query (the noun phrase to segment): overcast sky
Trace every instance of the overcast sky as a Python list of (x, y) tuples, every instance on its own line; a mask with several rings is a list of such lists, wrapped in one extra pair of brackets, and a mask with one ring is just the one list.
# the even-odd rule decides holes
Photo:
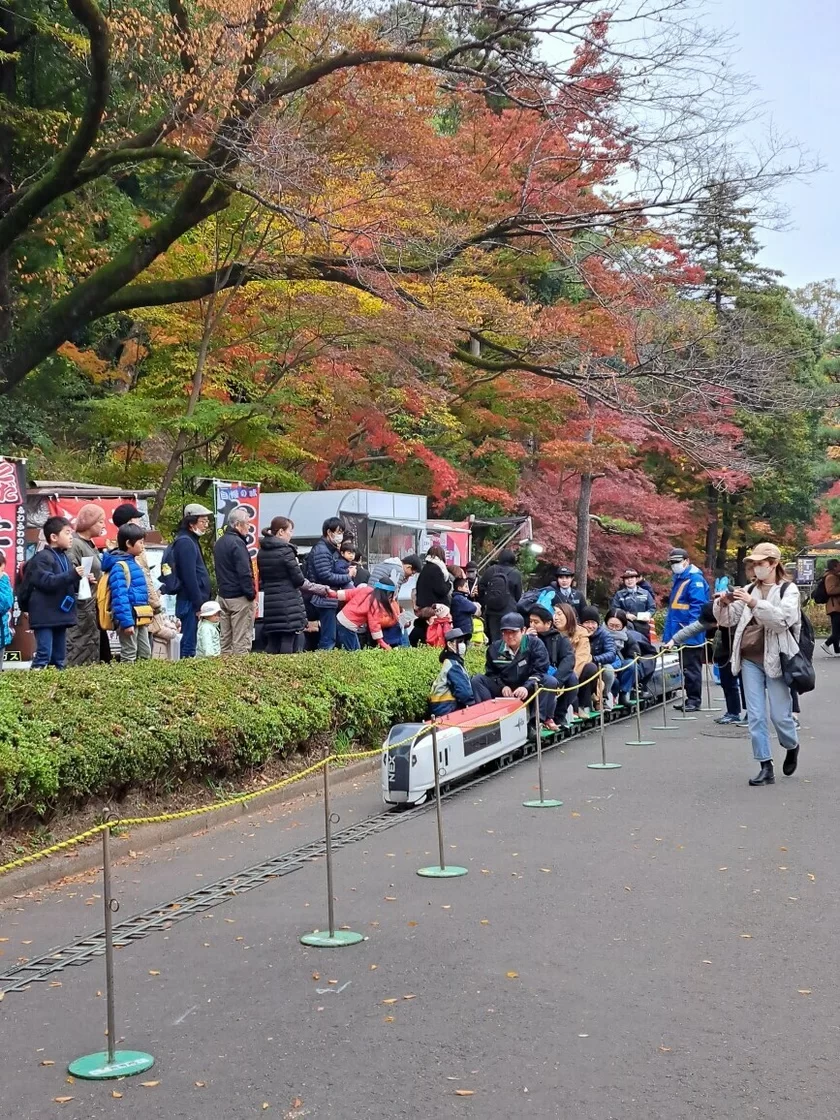
[(785, 232), (762, 231), (764, 264), (783, 270), (788, 284), (795, 287), (813, 280), (840, 276), (840, 0), (719, 0), (710, 4), (707, 19), (720, 28), (731, 27), (736, 36), (737, 54), (733, 60), (736, 70), (751, 74), (779, 132), (795, 137), (824, 163), (826, 168), (807, 183), (787, 185), (780, 196), (790, 209), (791, 229)]

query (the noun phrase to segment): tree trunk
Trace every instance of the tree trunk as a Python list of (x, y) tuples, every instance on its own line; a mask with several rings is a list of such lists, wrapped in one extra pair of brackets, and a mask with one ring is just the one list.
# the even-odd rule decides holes
[[(15, 20), (11, 8), (0, 5), (0, 51), (8, 42), (11, 46), (5, 60), (0, 61), (0, 98), (12, 103), (16, 100), (16, 61), (14, 56)], [(6, 210), (13, 191), (13, 134), (11, 129), (0, 124), (0, 216)], [(10, 336), (12, 322), (12, 296), (9, 251), (0, 253), (0, 344)]]
[(593, 475), (589, 472), (581, 475), (580, 491), (577, 510), (577, 530), (575, 560), (576, 584), (585, 597), (587, 590), (587, 577), (590, 541), (590, 516)]
[(719, 525), (719, 502), (718, 491), (710, 482), (707, 486), (707, 521), (705, 555), (705, 566), (707, 570), (714, 571), (716, 564), (717, 541)]
[(721, 570), (725, 568), (728, 548), (732, 530), (734, 510), (734, 497), (723, 494), (721, 499), (722, 513), (721, 533), (714, 565), (715, 570)]
[[(590, 543), (590, 519), (593, 476), (592, 471), (581, 472), (580, 490), (577, 511), (577, 525), (575, 559), (576, 585), (585, 597), (587, 589), (587, 578)], [(586, 395), (585, 399), (590, 415), (590, 423), (583, 440), (584, 444), (592, 445), (594, 438), (594, 410), (591, 397)]]
[[(190, 396), (184, 419), (191, 418), (201, 397), (204, 376), (211, 338), (217, 320), (214, 311), (215, 298), (211, 297), (205, 317), (202, 335), (197, 356)], [(187, 432), (183, 428), (178, 434), (160, 485), (157, 491), (150, 515), (150, 524), (156, 525), (162, 511), (170, 488), (177, 472), (180, 460), (187, 443)]]
[(745, 559), (748, 551), (747, 538), (747, 524), (745, 520), (739, 518), (737, 523), (741, 538), (741, 542), (738, 547), (737, 554), (736, 582), (738, 586), (745, 586), (746, 580)]

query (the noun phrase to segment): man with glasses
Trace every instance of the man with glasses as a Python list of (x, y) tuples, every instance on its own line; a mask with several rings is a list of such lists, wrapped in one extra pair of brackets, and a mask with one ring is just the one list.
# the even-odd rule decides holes
[(176, 588), (176, 614), (181, 623), (181, 658), (195, 658), (198, 620), (202, 605), (211, 598), (211, 581), (200, 547), (200, 539), (208, 530), (212, 511), (197, 502), (185, 506), (184, 515), (171, 547), (171, 563), (173, 582)]
[[(662, 639), (665, 644), (681, 629), (699, 618), (702, 605), (709, 601), (709, 586), (701, 570), (691, 563), (688, 552), (682, 548), (673, 548), (667, 558), (673, 577), (668, 609)], [(687, 713), (700, 710), (702, 702), (702, 668), (704, 661), (705, 632), (687, 639), (683, 645), (684, 690), (685, 699), (682, 705), (675, 705)]]

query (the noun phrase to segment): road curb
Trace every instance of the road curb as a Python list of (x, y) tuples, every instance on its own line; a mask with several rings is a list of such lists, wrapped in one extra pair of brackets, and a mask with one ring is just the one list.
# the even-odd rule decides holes
[[(324, 781), (319, 773), (265, 795), (258, 794), (251, 800), (224, 807), (200, 817), (188, 818), (136, 827), (127, 837), (113, 836), (110, 844), (113, 862), (128, 858), (130, 852), (138, 853), (185, 836), (202, 834), (217, 826), (248, 815), (253, 812), (285, 803), (298, 797), (320, 793)], [(66, 877), (82, 874), (101, 866), (101, 844), (97, 838), (92, 842), (9, 873), (0, 877), (0, 902), (28, 891), (53, 885)], [(377, 769), (380, 758), (374, 757), (355, 762), (330, 772), (333, 786), (358, 778)]]

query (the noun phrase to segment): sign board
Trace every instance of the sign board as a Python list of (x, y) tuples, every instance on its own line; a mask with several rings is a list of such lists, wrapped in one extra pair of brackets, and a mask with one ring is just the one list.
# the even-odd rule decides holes
[(796, 576), (796, 580), (797, 584), (810, 584), (816, 581), (816, 561), (814, 557), (799, 557), (796, 562), (797, 569)]
[(14, 586), (18, 568), (24, 561), (25, 504), (26, 482), (26, 460), (14, 460), (0, 457), (0, 547), (6, 559), (6, 572)]

